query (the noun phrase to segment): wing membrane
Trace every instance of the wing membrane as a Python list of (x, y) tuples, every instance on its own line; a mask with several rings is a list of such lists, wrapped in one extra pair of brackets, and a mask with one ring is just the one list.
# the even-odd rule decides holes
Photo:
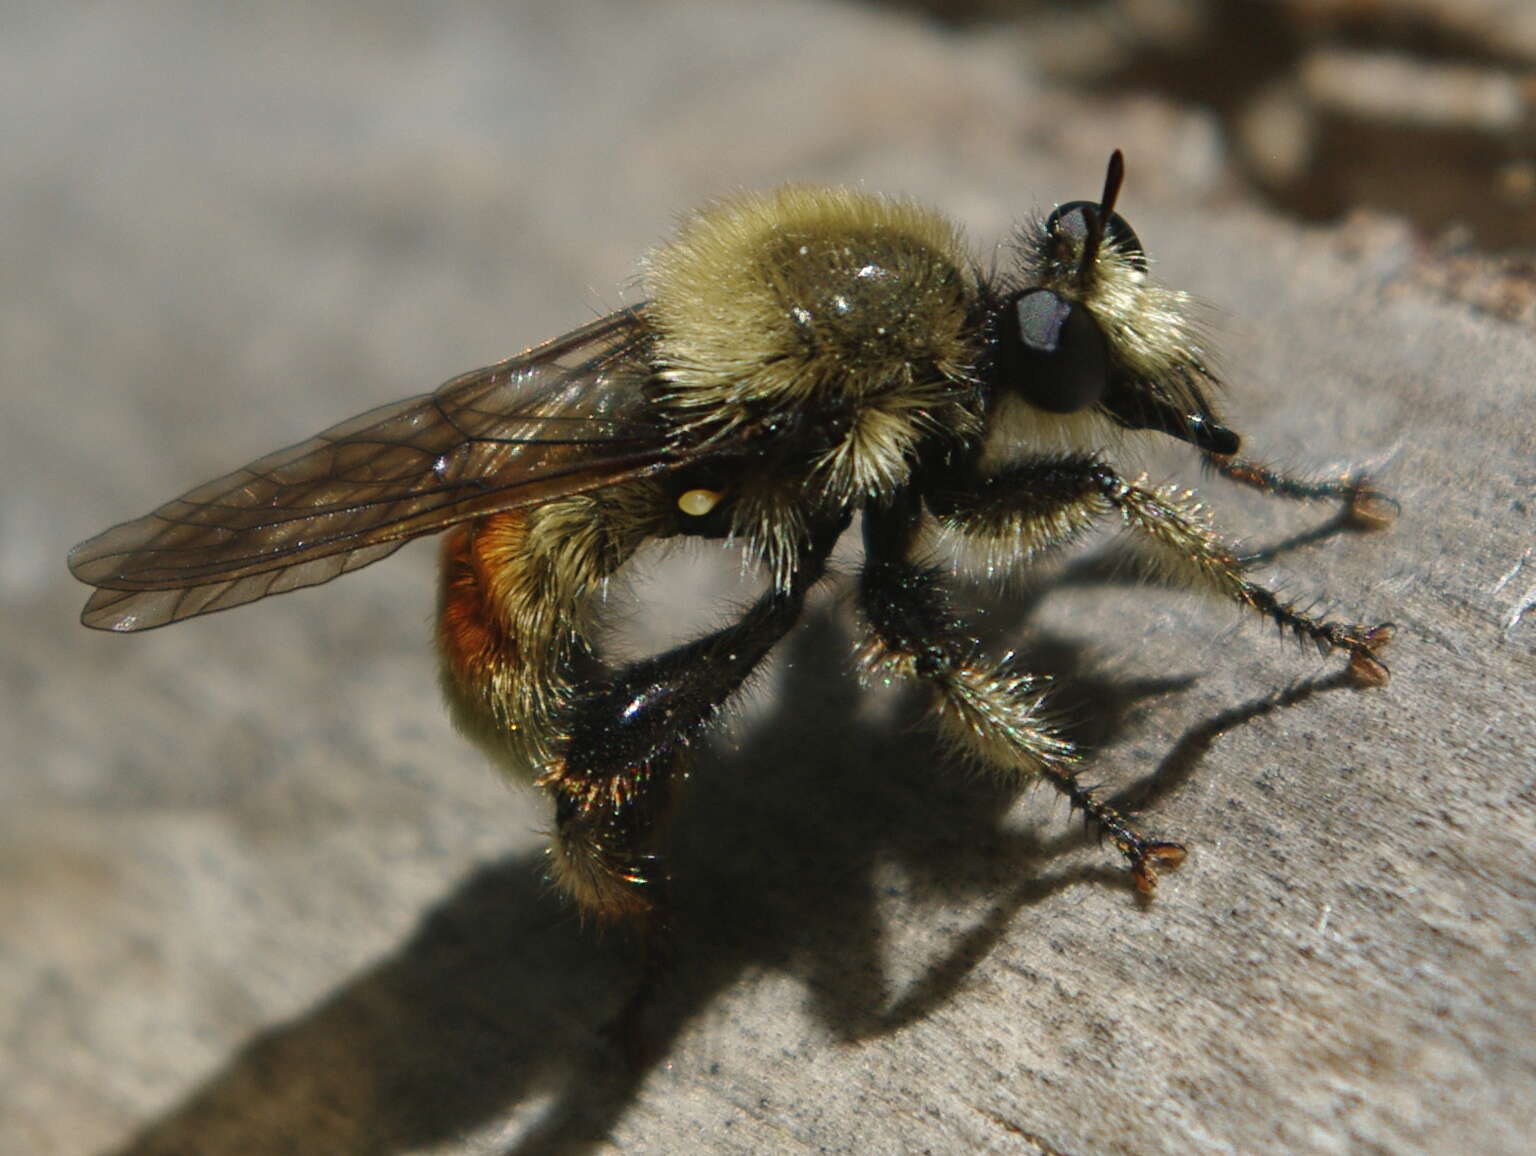
[(644, 413), (647, 333), (642, 310), (626, 309), (500, 363), (454, 378), (435, 391), (365, 413), (190, 491), (143, 517), (114, 527), (74, 548), (68, 562), (77, 579), (98, 588), (81, 616), (87, 626), (123, 631), (147, 629), (330, 579), (389, 555), (410, 539), (465, 519), (668, 468), (686, 459)]

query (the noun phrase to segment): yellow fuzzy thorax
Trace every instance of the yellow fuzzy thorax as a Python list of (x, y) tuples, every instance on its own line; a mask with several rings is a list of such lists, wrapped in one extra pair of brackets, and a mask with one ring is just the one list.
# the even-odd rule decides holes
[(973, 354), (966, 328), (977, 288), (958, 229), (940, 214), (912, 203), (836, 188), (789, 186), (767, 193), (745, 193), (716, 203), (684, 219), (675, 240), (651, 253), (645, 268), (650, 309), (666, 391), (660, 400), (681, 418), (712, 432), (723, 432), (774, 409), (808, 404), (860, 403), (913, 385), (914, 367), (929, 374), (929, 382), (965, 380)]

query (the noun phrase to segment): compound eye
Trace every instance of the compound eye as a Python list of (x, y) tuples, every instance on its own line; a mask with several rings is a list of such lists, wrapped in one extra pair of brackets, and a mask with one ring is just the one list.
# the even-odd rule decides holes
[(1006, 305), (998, 354), (1003, 384), (1018, 389), (1030, 404), (1052, 413), (1074, 413), (1100, 402), (1108, 388), (1110, 363), (1106, 338), (1087, 308), (1050, 290), (1037, 289), (1020, 292)]
[[(1085, 201), (1074, 201), (1060, 206), (1050, 214), (1046, 222), (1047, 236), (1070, 238), (1080, 246), (1086, 242), (1089, 230), (1089, 209), (1096, 215), (1103, 212), (1097, 203)], [(1142, 245), (1136, 233), (1119, 213), (1111, 210), (1105, 227), (1105, 239), (1139, 272), (1147, 272), (1147, 259)]]

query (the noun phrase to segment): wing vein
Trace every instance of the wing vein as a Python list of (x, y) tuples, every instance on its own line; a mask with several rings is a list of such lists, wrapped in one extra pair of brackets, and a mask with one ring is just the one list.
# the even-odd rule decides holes
[(394, 552), (406, 540), (488, 513), (616, 483), (695, 461), (704, 451), (679, 444), (671, 428), (656, 418), (642, 386), (650, 379), (651, 334), (643, 305), (619, 311), (499, 363), (456, 377), (432, 392), (373, 409), (193, 489), (139, 519), (118, 525), (75, 548), (69, 562), (76, 577), (97, 588), (81, 617), (89, 626), (137, 631), (229, 607), (290, 589), (323, 582)]

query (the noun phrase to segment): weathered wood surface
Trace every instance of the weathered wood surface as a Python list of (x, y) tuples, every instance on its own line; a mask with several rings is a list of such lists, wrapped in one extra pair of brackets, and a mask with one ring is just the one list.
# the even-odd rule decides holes
[[(303, 5), (227, 23), (202, 5), (39, 9), (7, 19), (3, 199), (0, 634), (4, 634), (0, 835), (0, 1151), (38, 1153), (913, 1151), (1525, 1151), (1536, 1124), (1533, 823), (1536, 600), (1536, 335), (1422, 289), (1412, 242), (1388, 221), (1303, 230), (1235, 199), (1208, 122), (1149, 102), (1088, 100), (1037, 86), (1026, 47), (831, 6), (590, 3), (467, 8), (436, 18), (375, 4), (366, 20)], [(989, 629), (1061, 683), (1074, 735), (1099, 747), (1097, 778), (1121, 788), (1148, 781), (1146, 827), (1190, 842), (1192, 859), (1146, 907), (1044, 791), (1013, 801), (945, 763), (904, 700), (861, 700), (850, 677), (846, 606), (830, 596), (698, 769), (676, 836), (683, 931), (674, 978), (651, 1013), (655, 1061), (627, 1074), (597, 1030), (627, 996), (631, 947), (584, 932), (540, 882), (541, 799), (499, 784), (443, 719), (429, 655), (430, 546), (331, 586), (135, 639), (90, 634), (73, 623), (83, 593), (62, 570), (69, 544), (246, 458), (577, 323), (606, 305), (673, 213), (713, 192), (793, 178), (858, 181), (942, 204), (989, 246), (1022, 211), (1091, 193), (1114, 145), (1131, 161), (1124, 207), (1167, 278), (1216, 303), (1235, 423), (1258, 449), (1298, 465), (1374, 461), (1404, 510), (1391, 533), (1291, 543), (1276, 563), (1291, 590), (1400, 627), (1389, 690), (1329, 689), (1333, 669), (1218, 605), (1126, 583), (1098, 564), (1053, 569)], [(685, 566), (623, 601), (636, 648), (713, 619), (730, 561), (690, 586)], [(1262, 545), (1326, 522), (1327, 510), (1282, 508), (1206, 481), (1218, 518)]]

